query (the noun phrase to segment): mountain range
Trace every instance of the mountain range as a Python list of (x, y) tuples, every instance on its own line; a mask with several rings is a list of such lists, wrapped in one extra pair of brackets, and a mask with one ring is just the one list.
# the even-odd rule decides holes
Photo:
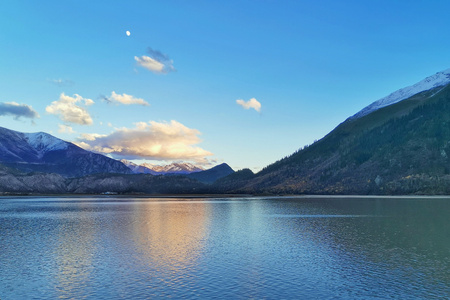
[(0, 127), (0, 192), (75, 193), (100, 193), (108, 191), (122, 193), (234, 193), (259, 194), (450, 194), (450, 68), (431, 76), (413, 85), (399, 90), (371, 104), (348, 118), (323, 138), (268, 166), (256, 174), (247, 168), (234, 172), (226, 163), (205, 171), (191, 164), (179, 163), (165, 166), (139, 165), (126, 161), (119, 161), (84, 150), (71, 143), (63, 141), (45, 133), (21, 133)]
[(0, 193), (100, 193), (110, 191), (124, 193), (190, 193), (201, 191), (205, 188), (205, 183), (211, 183), (234, 172), (226, 163), (206, 170), (189, 163), (176, 163), (164, 166), (159, 166), (144, 164), (140, 166), (128, 161), (118, 161), (100, 154), (87, 151), (69, 142), (64, 141), (46, 133), (24, 133), (0, 127)]

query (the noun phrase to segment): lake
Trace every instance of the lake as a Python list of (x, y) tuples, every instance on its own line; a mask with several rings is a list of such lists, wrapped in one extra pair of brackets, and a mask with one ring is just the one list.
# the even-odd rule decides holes
[(112, 197), (96, 197), (0, 198), (0, 299), (146, 299), (171, 297), (177, 299), (247, 299), (448, 299), (450, 295), (450, 198), (426, 197), (329, 197), (322, 196), (225, 198), (124, 198)]

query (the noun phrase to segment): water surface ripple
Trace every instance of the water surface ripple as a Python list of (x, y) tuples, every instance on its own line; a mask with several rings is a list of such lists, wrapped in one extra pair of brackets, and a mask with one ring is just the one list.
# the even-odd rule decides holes
[(450, 299), (450, 198), (322, 197), (224, 198), (122, 198), (118, 197), (88, 198), (0, 198), (0, 299), (156, 299), (169, 297), (177, 299), (249, 299)]

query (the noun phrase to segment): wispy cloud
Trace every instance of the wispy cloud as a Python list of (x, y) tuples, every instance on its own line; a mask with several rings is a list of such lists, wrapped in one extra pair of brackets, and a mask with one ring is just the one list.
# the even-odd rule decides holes
[(173, 65), (173, 60), (170, 59), (168, 55), (163, 53), (158, 50), (154, 50), (149, 47), (147, 51), (147, 55), (139, 56), (141, 57), (135, 56), (134, 58), (139, 66), (143, 67), (155, 73), (163, 73), (163, 74), (171, 72), (176, 71)]
[(26, 104), (21, 104), (14, 102), (0, 102), (0, 116), (13, 116), (16, 120), (22, 117), (27, 118), (33, 119), (35, 118), (39, 118), (39, 114), (30, 106)]
[(250, 100), (246, 102), (246, 101), (240, 99), (236, 100), (236, 103), (241, 106), (245, 109), (249, 109), (251, 108), (258, 112), (262, 111), (261, 110), (261, 103), (254, 98), (251, 98)]
[(129, 105), (135, 104), (145, 106), (149, 106), (150, 104), (143, 99), (141, 98), (137, 98), (131, 95), (125, 94), (116, 94), (113, 90), (110, 97), (102, 96), (100, 97), (102, 98), (109, 103), (111, 103)]
[(93, 133), (84, 133), (77, 139), (80, 141), (94, 141), (99, 138), (108, 136), (106, 135), (99, 134)]
[(84, 104), (84, 106), (88, 106), (94, 104), (94, 101), (90, 99), (81, 97), (80, 95), (76, 94), (72, 97), (65, 95), (63, 92), (60, 96), (59, 100), (53, 102), (48, 106), (46, 108), (46, 112), (58, 116), (63, 122), (73, 123), (81, 125), (90, 125), (94, 123), (89, 113), (86, 108), (76, 104)]
[(207, 163), (207, 157), (214, 154), (197, 146), (201, 141), (199, 137), (200, 133), (198, 130), (189, 128), (173, 119), (170, 123), (153, 121), (136, 123), (134, 128), (120, 128), (106, 136), (96, 135), (94, 134), (81, 136), (78, 140), (78, 145), (88, 150), (109, 154), (120, 158), (133, 159), (172, 160), (185, 160), (194, 161), (200, 163)]
[(48, 79), (48, 81), (60, 87), (70, 86), (74, 84), (74, 82), (70, 80), (64, 79)]
[(73, 134), (76, 133), (71, 126), (66, 125), (62, 124), (59, 124), (58, 127), (59, 127), (58, 132), (61, 133)]

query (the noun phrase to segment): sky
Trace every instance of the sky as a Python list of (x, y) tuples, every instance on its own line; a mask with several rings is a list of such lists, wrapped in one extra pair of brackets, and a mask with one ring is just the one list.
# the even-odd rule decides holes
[(413, 84), (437, 72), (450, 68), (449, 1), (303, 1), (247, 0), (233, 1), (83, 1), (34, 1), (6, 0), (0, 2), (0, 126), (23, 132), (46, 132), (89, 150), (102, 153), (117, 159), (127, 159), (139, 163), (167, 164), (173, 162), (191, 162), (207, 168), (226, 162), (235, 170), (246, 168), (256, 171), (323, 137), (347, 118), (371, 103), (399, 89)]

